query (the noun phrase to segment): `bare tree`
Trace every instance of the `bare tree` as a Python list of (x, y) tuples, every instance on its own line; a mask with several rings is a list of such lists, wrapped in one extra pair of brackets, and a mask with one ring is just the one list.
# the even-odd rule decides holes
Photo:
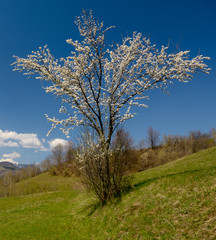
[(51, 156), (47, 156), (40, 164), (40, 167), (43, 172), (46, 172), (50, 170), (52, 166)]
[(60, 144), (59, 144), (57, 145), (52, 149), (50, 157), (54, 163), (55, 165), (59, 165), (59, 166), (64, 162), (65, 158), (64, 153), (65, 155), (64, 146)]
[(133, 144), (133, 140), (128, 131), (127, 131), (122, 127), (118, 129), (115, 134), (112, 144), (114, 148), (120, 147), (124, 149), (124, 150), (128, 150), (131, 149)]
[(139, 144), (135, 147), (139, 150), (145, 149), (144, 148), (146, 144), (146, 140), (145, 139), (141, 139), (138, 143)]
[[(16, 56), (15, 66), (14, 70), (24, 71), (24, 74), (29, 76), (36, 74), (38, 79), (43, 80), (48, 84), (44, 86), (46, 92), (51, 93), (58, 97), (62, 100), (62, 105), (59, 111), (67, 116), (63, 119), (51, 118), (47, 116), (48, 120), (53, 124), (49, 134), (58, 124), (63, 132), (68, 135), (70, 130), (77, 126), (83, 126), (92, 128), (96, 133), (104, 151), (109, 150), (113, 134), (119, 125), (129, 119), (134, 117), (136, 111), (133, 106), (146, 107), (145, 100), (148, 99), (147, 92), (157, 87), (163, 91), (167, 91), (167, 87), (175, 81), (186, 82), (192, 79), (194, 73), (200, 71), (206, 73), (210, 70), (203, 61), (210, 58), (199, 55), (189, 61), (189, 51), (182, 51), (175, 53), (167, 53), (168, 47), (162, 46), (160, 50), (145, 37), (140, 33), (134, 32), (132, 37), (127, 37), (123, 39), (122, 44), (118, 44), (111, 46), (106, 40), (106, 34), (112, 27), (104, 28), (103, 23), (96, 20), (93, 16), (91, 11), (88, 13), (84, 11), (81, 17), (77, 17), (75, 22), (78, 28), (83, 41), (68, 39), (67, 43), (73, 46), (75, 50), (66, 58), (55, 59), (46, 46), (27, 56), (27, 58), (21, 58)], [(108, 180), (110, 177), (109, 175), (110, 163), (108, 156), (105, 162), (105, 166)], [(108, 186), (111, 181), (107, 181)]]
[[(115, 149), (120, 149), (121, 151), (121, 161), (119, 162), (115, 162), (111, 164), (113, 168), (117, 169), (115, 170), (122, 168), (120, 171), (124, 173), (133, 172), (138, 160), (138, 154), (133, 145), (133, 140), (128, 131), (127, 131), (122, 127), (116, 131), (116, 132), (113, 139), (112, 146)], [(119, 160), (117, 157), (115, 160)]]
[(214, 128), (213, 127), (210, 131), (210, 133), (209, 133), (212, 139), (213, 143), (213, 146), (216, 142), (216, 129)]
[(76, 153), (75, 146), (70, 140), (65, 147), (65, 153), (66, 151), (65, 156), (65, 161), (70, 162), (74, 160), (75, 156), (75, 151)]
[(160, 138), (159, 140), (160, 134), (157, 130), (155, 130), (151, 127), (149, 127), (147, 132), (148, 136), (147, 134), (147, 140), (150, 147), (153, 148), (158, 144), (159, 144)]

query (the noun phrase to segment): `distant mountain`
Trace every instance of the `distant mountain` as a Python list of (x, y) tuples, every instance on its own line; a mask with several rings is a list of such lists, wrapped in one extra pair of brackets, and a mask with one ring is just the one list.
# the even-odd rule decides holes
[(29, 166), (33, 166), (33, 164), (18, 164), (17, 166), (19, 169), (26, 168)]
[(7, 172), (11, 171), (15, 172), (13, 171), (19, 171), (20, 169), (27, 168), (27, 167), (33, 165), (31, 164), (15, 164), (11, 162), (6, 161), (2, 161), (1, 163), (0, 161), (0, 177), (4, 176)]
[(14, 164), (10, 162), (5, 161), (1, 161), (3, 162), (0, 162), (0, 167), (5, 169), (12, 170), (18, 170), (19, 169), (18, 165)]

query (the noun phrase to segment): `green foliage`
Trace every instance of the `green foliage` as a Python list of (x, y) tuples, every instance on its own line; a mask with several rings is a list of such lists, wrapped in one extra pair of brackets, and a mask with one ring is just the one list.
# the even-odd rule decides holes
[[(39, 239), (74, 239), (85, 240), (92, 239), (96, 240), (111, 239), (122, 239), (126, 240), (137, 239), (206, 239), (212, 240), (216, 238), (215, 228), (216, 212), (216, 204), (215, 200), (216, 192), (216, 148), (211, 148), (181, 159), (176, 160), (156, 168), (135, 174), (133, 189), (123, 196), (120, 202), (109, 203), (105, 206), (101, 207), (96, 199), (84, 191), (63, 191), (29, 195), (20, 197), (12, 197), (0, 199), (0, 239), (8, 240)], [(53, 181), (58, 177), (46, 174), (47, 181)]]

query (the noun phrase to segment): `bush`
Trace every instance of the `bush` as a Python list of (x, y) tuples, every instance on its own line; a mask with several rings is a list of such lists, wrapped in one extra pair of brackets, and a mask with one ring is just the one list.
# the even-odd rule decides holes
[(79, 152), (77, 156), (80, 164), (80, 168), (81, 178), (83, 182), (96, 196), (102, 204), (104, 204), (115, 197), (121, 197), (121, 194), (131, 186), (131, 177), (125, 175), (125, 165), (126, 159), (124, 154), (121, 148), (112, 149), (108, 149), (105, 144), (97, 144), (93, 141), (91, 141), (86, 144), (82, 145)]

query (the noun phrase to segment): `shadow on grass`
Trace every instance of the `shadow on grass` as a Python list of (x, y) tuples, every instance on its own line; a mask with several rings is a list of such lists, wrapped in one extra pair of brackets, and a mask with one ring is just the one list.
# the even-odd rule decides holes
[(134, 191), (134, 189), (138, 189), (143, 186), (146, 185), (148, 185), (155, 181), (160, 180), (158, 179), (163, 179), (169, 177), (167, 178), (180, 175), (189, 174), (193, 173), (200, 172), (204, 171), (206, 169), (197, 169), (195, 170), (191, 170), (180, 172), (175, 173), (171, 173), (169, 174), (156, 177), (144, 180), (144, 181), (134, 184), (133, 189)]
[(82, 209), (82, 212), (86, 212), (87, 214), (87, 216), (91, 216), (95, 211), (103, 207), (103, 205), (98, 201), (99, 202), (95, 202), (93, 203), (88, 205)]
[(129, 193), (135, 191), (140, 188), (144, 186), (147, 186), (156, 181), (162, 179), (166, 178), (170, 178), (174, 176), (178, 176), (190, 174), (203, 172), (203, 174), (207, 174), (205, 172), (206, 170), (210, 170), (210, 168), (205, 168), (203, 169), (199, 169), (182, 171), (182, 172), (171, 173), (164, 175), (147, 179), (145, 179), (145, 180), (135, 184), (129, 188), (124, 191), (123, 191), (121, 195), (109, 201), (106, 204), (102, 205), (99, 201), (93, 202), (95, 203), (90, 204), (83, 209), (83, 211), (87, 213), (88, 216), (91, 216), (97, 210), (101, 209), (105, 206), (110, 205), (115, 205), (121, 202), (122, 197), (127, 195)]

